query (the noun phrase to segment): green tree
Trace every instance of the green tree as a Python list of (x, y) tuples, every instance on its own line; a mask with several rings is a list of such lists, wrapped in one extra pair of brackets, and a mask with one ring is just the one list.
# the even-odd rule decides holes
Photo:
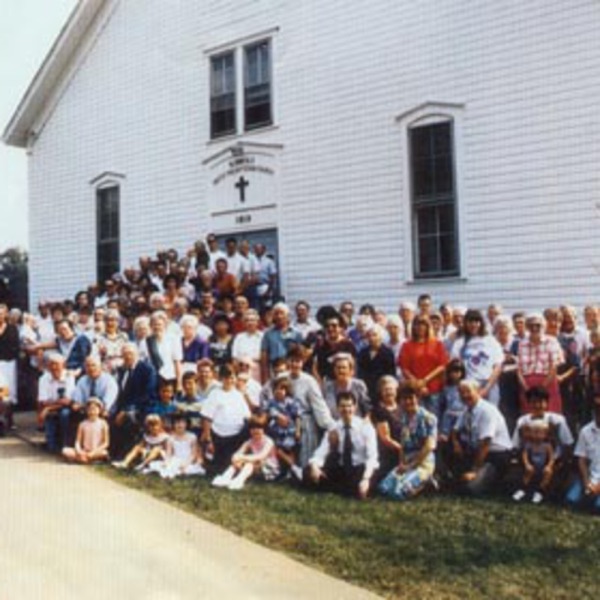
[(19, 247), (11, 247), (0, 254), (0, 300), (10, 304), (11, 307), (17, 307), (23, 310), (28, 310), (28, 256), (27, 251)]

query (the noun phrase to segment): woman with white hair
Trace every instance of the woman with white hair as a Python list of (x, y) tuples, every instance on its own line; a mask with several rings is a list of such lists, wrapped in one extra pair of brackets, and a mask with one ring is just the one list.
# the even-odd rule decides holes
[(549, 392), (549, 400), (548, 411), (562, 413), (562, 403), (557, 376), (557, 370), (564, 360), (563, 353), (556, 338), (544, 334), (544, 319), (542, 315), (536, 313), (528, 316), (526, 320), (526, 327), (530, 336), (520, 342), (517, 360), (519, 382), (521, 387), (520, 401), (521, 415), (530, 411), (525, 395), (528, 389), (534, 386), (542, 386)]
[(182, 354), (183, 370), (188, 370), (195, 371), (198, 361), (208, 357), (209, 345), (198, 336), (199, 320), (195, 315), (183, 315), (179, 323), (182, 334)]
[(161, 381), (166, 381), (175, 383), (177, 392), (182, 390), (182, 383), (181, 378), (182, 374), (181, 363), (183, 356), (182, 348), (180, 339), (167, 333), (167, 329), (169, 320), (167, 314), (163, 311), (155, 311), (150, 318), (150, 324), (152, 335), (148, 336), (142, 343), (142, 349), (139, 354), (147, 356), (157, 372)]
[(338, 394), (342, 392), (350, 392), (356, 400), (356, 414), (363, 418), (370, 414), (372, 407), (372, 403), (368, 391), (364, 382), (354, 377), (354, 372), (355, 362), (352, 355), (345, 353), (338, 353), (332, 357), (333, 379), (326, 378), (323, 385), (323, 395), (334, 419), (340, 418), (338, 410), (337, 401)]
[(122, 364), (122, 351), (123, 347), (129, 340), (127, 335), (119, 329), (120, 315), (119, 311), (115, 309), (108, 309), (105, 314), (104, 319), (104, 331), (97, 336), (95, 345), (98, 354), (101, 358), (103, 369), (110, 373), (114, 373)]
[(398, 361), (402, 345), (405, 341), (404, 325), (399, 315), (391, 314), (393, 315), (388, 315), (386, 328), (388, 335), (388, 339), (384, 342), (387, 347), (391, 349), (394, 355), (394, 361), (396, 368), (395, 374), (398, 380), (402, 380), (402, 373), (398, 363)]
[(385, 330), (381, 325), (373, 324), (367, 334), (368, 346), (359, 352), (357, 359), (357, 367), (358, 377), (364, 381), (366, 385), (371, 399), (376, 402), (378, 398), (377, 390), (380, 378), (386, 375), (392, 376), (395, 374), (396, 366), (393, 353), (389, 348), (383, 345)]
[(517, 376), (517, 358), (516, 353), (518, 346), (515, 342), (513, 323), (512, 319), (506, 315), (500, 315), (495, 318), (493, 328), (493, 334), (500, 345), (504, 353), (504, 359), (502, 363), (502, 369), (498, 381), (500, 397), (500, 407), (507, 420), (510, 429), (512, 430), (519, 415), (518, 404), (519, 388)]

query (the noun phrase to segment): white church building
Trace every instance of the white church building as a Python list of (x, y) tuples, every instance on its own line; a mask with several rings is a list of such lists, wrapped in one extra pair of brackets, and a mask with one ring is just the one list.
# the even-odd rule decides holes
[(445, 300), (481, 307), (494, 300), (509, 308), (535, 309), (567, 302), (580, 306), (600, 298), (600, 3), (595, 0), (426, 0), (420, 1), (388, 0), (80, 0), (4, 131), (3, 142), (27, 150), (29, 163), (31, 300), (68, 297), (108, 273), (137, 263), (138, 257), (171, 247), (184, 251), (206, 234), (266, 241), (279, 262), (282, 293), (291, 302), (304, 298), (316, 305), (349, 299), (395, 310), (399, 302), (429, 291), (437, 304)]

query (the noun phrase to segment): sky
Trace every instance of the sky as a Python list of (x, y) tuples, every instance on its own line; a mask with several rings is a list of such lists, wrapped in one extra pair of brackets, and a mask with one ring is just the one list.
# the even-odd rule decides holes
[[(27, 88), (78, 0), (0, 0), (0, 131), (4, 130)], [(0, 252), (14, 245), (28, 248), (27, 200), (27, 159), (25, 150), (9, 147), (0, 142)]]

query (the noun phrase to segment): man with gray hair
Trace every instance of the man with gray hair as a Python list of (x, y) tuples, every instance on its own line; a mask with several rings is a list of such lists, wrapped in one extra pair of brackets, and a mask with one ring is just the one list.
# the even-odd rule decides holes
[(64, 409), (69, 410), (75, 388), (75, 381), (73, 375), (66, 370), (66, 358), (58, 352), (50, 352), (46, 360), (47, 369), (39, 380), (38, 404), (39, 408), (38, 419), (39, 426), (44, 428), (47, 448), (50, 452), (57, 453), (61, 451), (62, 445), (63, 433), (60, 428), (60, 411)]
[(118, 395), (111, 424), (111, 456), (120, 459), (130, 442), (134, 440), (145, 417), (153, 411), (158, 402), (157, 389), (158, 382), (156, 370), (149, 362), (140, 360), (137, 346), (132, 343), (126, 343), (122, 349), (123, 365), (116, 371), (116, 378), (118, 386)]
[(465, 379), (458, 386), (461, 399), (466, 408), (456, 422), (451, 439), (452, 444), (451, 471), (458, 479), (459, 490), (472, 495), (480, 495), (489, 491), (498, 479), (502, 477), (508, 464), (512, 445), (505, 419), (495, 406), (481, 397), (478, 381)]
[(302, 335), (290, 325), (290, 313), (289, 308), (285, 303), (279, 302), (273, 308), (273, 326), (264, 333), (261, 344), (261, 380), (263, 384), (269, 380), (270, 372), (270, 368), (274, 361), (281, 358), (286, 359), (289, 352), (293, 347), (302, 345)]

